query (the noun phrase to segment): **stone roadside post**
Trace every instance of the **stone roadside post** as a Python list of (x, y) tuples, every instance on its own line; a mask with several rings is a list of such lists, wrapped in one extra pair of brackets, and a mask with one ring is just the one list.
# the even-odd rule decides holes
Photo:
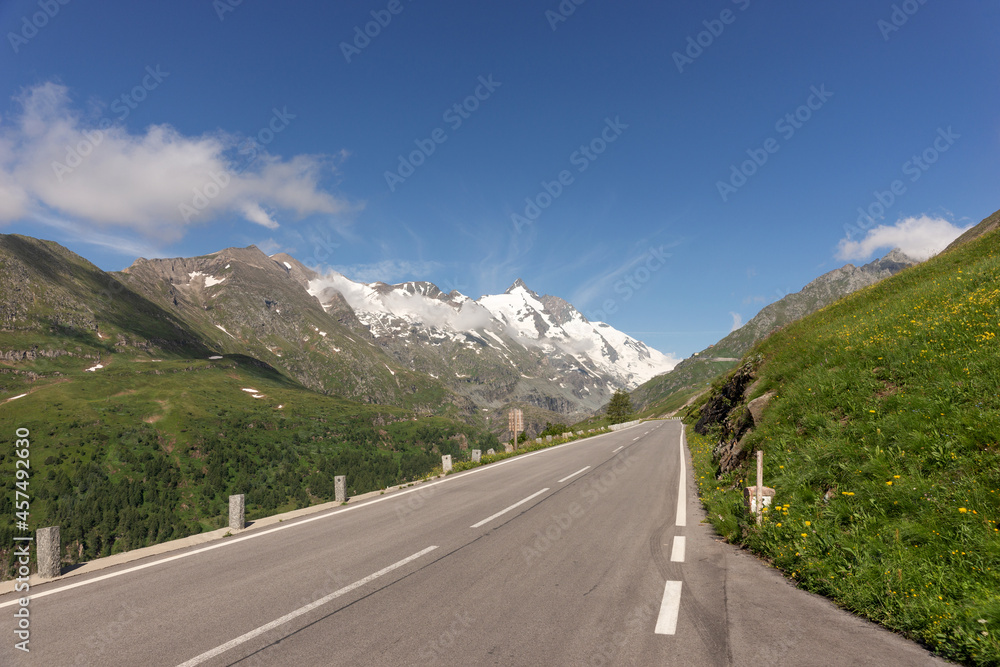
[(58, 577), (61, 573), (61, 559), (60, 526), (37, 529), (36, 534), (36, 539), (38, 575), (44, 579)]
[(232, 530), (241, 530), (245, 528), (245, 495), (243, 494), (229, 496), (229, 528)]

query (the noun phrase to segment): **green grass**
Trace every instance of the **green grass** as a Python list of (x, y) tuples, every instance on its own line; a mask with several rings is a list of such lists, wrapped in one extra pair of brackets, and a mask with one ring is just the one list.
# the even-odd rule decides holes
[(776, 506), (759, 529), (743, 512), (739, 487), (755, 483), (748, 465), (716, 480), (718, 469), (712, 458), (712, 441), (692, 433), (689, 438), (703, 500), (716, 527), (728, 539), (748, 545), (807, 589), (831, 597), (841, 606), (919, 641), (948, 658), (976, 665), (1000, 665), (1000, 424), (1000, 355), (996, 337), (1000, 326), (1000, 235), (992, 234), (848, 297), (774, 334), (750, 353), (763, 355), (754, 396), (770, 391), (778, 392), (759, 426), (746, 437), (747, 449), (765, 451), (765, 484), (776, 489)]

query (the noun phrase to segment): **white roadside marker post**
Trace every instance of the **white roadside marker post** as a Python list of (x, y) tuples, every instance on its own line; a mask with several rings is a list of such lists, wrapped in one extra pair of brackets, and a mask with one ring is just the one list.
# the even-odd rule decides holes
[(762, 475), (763, 473), (763, 450), (757, 450), (757, 469), (756, 480), (757, 484), (755, 492), (756, 496), (756, 505), (757, 521), (758, 525), (762, 523), (763, 509), (762, 499), (763, 485)]

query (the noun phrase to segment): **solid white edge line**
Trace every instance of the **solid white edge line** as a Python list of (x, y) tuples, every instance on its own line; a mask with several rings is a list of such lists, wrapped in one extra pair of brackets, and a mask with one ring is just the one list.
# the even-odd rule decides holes
[[(378, 503), (397, 499), (405, 495), (418, 492), (424, 489), (485, 471), (494, 470), (501, 466), (583, 442), (615, 434), (610, 432), (547, 448), (453, 475), (439, 481), (420, 485), (407, 491), (401, 491), (390, 496), (373, 499), (360, 504), (333, 511), (323, 512), (311, 517), (295, 521), (240, 537), (227, 538), (211, 545), (122, 570), (88, 579), (49, 590), (31, 594), (31, 599), (35, 599), (105, 580), (176, 560), (264, 536), (272, 533), (370, 506)], [(9, 601), (0, 603), (0, 609), (19, 604), (19, 598), (15, 597)], [(46, 581), (30, 583), (34, 586), (46, 583)]]
[(425, 549), (345, 587), (253, 630), (230, 641), (195, 657), (183, 663), (177, 667), (193, 667), (206, 661), (256, 637), (282, 625), (368, 583), (425, 555), (439, 547), (432, 546)]
[(682, 581), (666, 581), (664, 592), (657, 621), (654, 632), (655, 634), (674, 635), (676, 632), (681, 597)]
[(682, 425), (682, 429), (679, 441), (680, 462), (678, 486), (678, 492), (676, 518), (676, 525), (681, 527), (686, 526), (685, 480), (685, 463), (684, 440), (684, 429)]
[(685, 562), (685, 554), (686, 538), (683, 536), (675, 536), (673, 539), (670, 561), (673, 562)]
[(545, 488), (529, 496), (483, 520), (471, 526), (470, 528), (478, 528), (512, 510), (542, 494), (548, 491), (550, 488)]
[(582, 473), (591, 468), (589, 465), (559, 480), (557, 483), (562, 483)]

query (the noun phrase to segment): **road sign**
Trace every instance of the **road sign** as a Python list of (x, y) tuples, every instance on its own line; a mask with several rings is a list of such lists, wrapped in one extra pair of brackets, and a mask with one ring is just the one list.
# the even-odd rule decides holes
[(517, 434), (524, 430), (523, 421), (523, 411), (520, 409), (510, 409), (508, 416), (508, 422), (509, 424), (508, 429), (514, 436), (516, 439)]

